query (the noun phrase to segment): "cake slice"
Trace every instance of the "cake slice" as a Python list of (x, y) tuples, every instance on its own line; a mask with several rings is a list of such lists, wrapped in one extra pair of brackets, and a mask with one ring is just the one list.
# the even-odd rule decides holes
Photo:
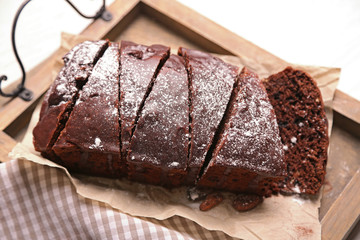
[(272, 75), (263, 81), (265, 86), (270, 100), (274, 108), (280, 132), (282, 142), (284, 146), (285, 157), (287, 165), (288, 176), (285, 181), (280, 183), (280, 187), (281, 191), (299, 193), (314, 194), (318, 192), (324, 181), (326, 171), (327, 155), (327, 151), (329, 143), (327, 120), (321, 93), (314, 80), (306, 72), (288, 67), (284, 70), (276, 74)]
[(219, 126), (221, 120), (224, 114), (232, 93), (237, 75), (239, 70), (238, 67), (233, 66), (224, 62), (220, 59), (203, 52), (195, 50), (191, 50), (184, 48), (179, 48), (178, 54), (183, 56), (185, 60), (189, 78), (190, 106), (190, 119), (191, 139), (189, 155), (188, 170), (188, 174), (185, 181), (187, 185), (193, 185), (202, 165), (204, 164), (206, 155), (213, 141), (214, 136)]
[(119, 49), (119, 44), (111, 44), (97, 63), (93, 69), (88, 81), (84, 86), (65, 126), (58, 139), (54, 145), (53, 150), (58, 157), (63, 160), (63, 165), (73, 171), (94, 175), (112, 177), (120, 176), (126, 171), (122, 167), (126, 165), (121, 162), (120, 156), (119, 117), (119, 76), (120, 72)]
[(94, 65), (108, 46), (108, 41), (98, 41), (94, 42), (90, 41), (85, 41), (72, 49), (63, 59), (65, 64), (59, 73), (46, 95), (42, 106), (39, 121), (33, 131), (33, 142), (36, 150), (40, 152), (44, 156), (57, 162), (57, 160), (51, 150), (53, 145), (64, 126), (76, 100), (79, 90), (87, 80)]
[(127, 162), (129, 167), (129, 179), (156, 185), (162, 185), (168, 187), (175, 187), (181, 185), (186, 174), (189, 140), (189, 125), (188, 80), (183, 58), (175, 55), (171, 55), (159, 72), (151, 91), (145, 102), (130, 144)]
[(122, 41), (121, 44), (120, 54), (121, 64), (120, 85), (121, 89), (120, 96), (120, 108), (121, 130), (121, 150), (125, 159), (137, 119), (139, 115), (145, 100), (151, 89), (151, 86), (159, 70), (168, 57), (170, 52), (170, 48), (160, 45), (145, 46), (126, 41)]
[(282, 179), (285, 174), (285, 167), (284, 156), (277, 123), (274, 111), (267, 96), (265, 89), (262, 85), (257, 75), (244, 67), (239, 75), (237, 85), (232, 95), (230, 103), (223, 121), (215, 148), (210, 150), (210, 154), (211, 159), (208, 165), (203, 165), (203, 173), (196, 185), (199, 187), (206, 187), (220, 189), (235, 192), (252, 192), (266, 196), (266, 189), (262, 189), (262, 182), (270, 179), (277, 180)]

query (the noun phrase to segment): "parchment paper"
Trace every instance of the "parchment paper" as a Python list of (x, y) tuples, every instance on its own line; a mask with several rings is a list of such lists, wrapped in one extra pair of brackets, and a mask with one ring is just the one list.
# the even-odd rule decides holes
[[(79, 194), (87, 198), (100, 201), (108, 204), (114, 208), (134, 216), (151, 217), (161, 220), (176, 215), (184, 217), (194, 221), (208, 230), (220, 230), (231, 236), (246, 239), (321, 239), (321, 226), (318, 219), (318, 210), (320, 206), (321, 192), (315, 196), (309, 197), (297, 195), (289, 196), (280, 195), (265, 199), (263, 203), (253, 210), (241, 213), (234, 210), (231, 205), (232, 194), (225, 193), (226, 200), (215, 208), (207, 212), (199, 211), (199, 203), (190, 202), (186, 197), (186, 187), (168, 190), (161, 187), (145, 185), (124, 180), (117, 180), (81, 175), (72, 175), (64, 168), (44, 158), (34, 150), (32, 143), (32, 130), (38, 120), (40, 104), (34, 112), (23, 142), (17, 145), (9, 155), (13, 158), (25, 159), (36, 163), (62, 169), (71, 180)], [(340, 69), (334, 68), (307, 66), (300, 66), (292, 65), (307, 71), (316, 80), (321, 90), (326, 106), (327, 115), (329, 122), (329, 132), (331, 132), (332, 120), (332, 113), (331, 106), (335, 90), (340, 74)], [(262, 78), (279, 71), (269, 71), (269, 66), (264, 66), (245, 57), (219, 56), (226, 61), (241, 66), (245, 65), (256, 71)], [(62, 34), (62, 51), (54, 68), (54, 79), (62, 65), (62, 56), (75, 45), (87, 39), (81, 36)]]

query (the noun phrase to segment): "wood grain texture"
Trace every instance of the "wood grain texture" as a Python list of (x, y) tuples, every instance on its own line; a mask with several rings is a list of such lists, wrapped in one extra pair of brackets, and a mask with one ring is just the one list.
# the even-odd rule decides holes
[(335, 93), (333, 104), (333, 109), (343, 115), (356, 122), (360, 124), (360, 102), (341, 91), (338, 89)]
[(133, 12), (138, 13), (136, 10), (138, 5), (140, 1), (138, 0), (117, 0), (106, 9), (112, 14), (112, 20), (108, 22), (102, 21), (104, 20), (99, 19), (95, 21), (86, 28), (81, 34), (91, 39), (102, 39), (115, 34), (111, 34), (113, 30), (116, 33), (122, 30), (131, 19), (127, 19), (126, 17)]
[(324, 217), (321, 222), (322, 226), (322, 239), (344, 239), (349, 233), (352, 227), (354, 222), (359, 218), (360, 214), (360, 183), (360, 169), (358, 169), (354, 176), (344, 190), (337, 199)]
[[(360, 143), (360, 137), (354, 135), (351, 131), (351, 129), (346, 129), (342, 127), (348, 125), (351, 121), (345, 118), (341, 114), (334, 112), (334, 123), (330, 140), (330, 148), (329, 159), (327, 165), (327, 172), (323, 189), (323, 197), (321, 201), (321, 206), (319, 214), (320, 220), (322, 220), (332, 205), (341, 194), (356, 172), (360, 167), (360, 153), (359, 149)], [(360, 129), (359, 124), (357, 128), (353, 128), (355, 132)], [(343, 199), (343, 201), (353, 201), (350, 199)]]

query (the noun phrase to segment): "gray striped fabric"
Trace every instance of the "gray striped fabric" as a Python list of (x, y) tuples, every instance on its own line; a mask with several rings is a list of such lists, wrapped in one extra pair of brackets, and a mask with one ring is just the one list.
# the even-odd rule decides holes
[(187, 219), (176, 216), (163, 221), (154, 219), (133, 217), (123, 213), (103, 203), (84, 198), (78, 195), (67, 176), (60, 170), (22, 160), (14, 160), (0, 164), (0, 239), (233, 239), (219, 231), (210, 231)]

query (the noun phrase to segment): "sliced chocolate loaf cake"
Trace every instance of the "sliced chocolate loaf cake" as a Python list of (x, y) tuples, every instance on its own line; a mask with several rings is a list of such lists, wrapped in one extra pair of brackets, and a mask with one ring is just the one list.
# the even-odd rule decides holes
[(47, 157), (56, 161), (51, 149), (65, 123), (78, 95), (78, 91), (86, 81), (92, 70), (94, 65), (108, 46), (108, 41), (98, 41), (94, 42), (90, 41), (85, 41), (72, 49), (63, 59), (65, 64), (45, 96), (41, 110), (39, 121), (33, 131), (33, 142), (36, 150), (41, 152), (43, 156)]
[(280, 139), (279, 132), (273, 107), (270, 103), (265, 90), (256, 74), (243, 67), (243, 69), (238, 78), (238, 82), (231, 98), (229, 106), (225, 115), (215, 148), (210, 150), (210, 154), (208, 155), (211, 159), (207, 166), (203, 166), (204, 171), (197, 184), (198, 187), (206, 187), (226, 190), (234, 192), (254, 192), (258, 194), (265, 195), (264, 191), (259, 183), (265, 179), (272, 178), (275, 180), (282, 179), (285, 174), (285, 165), (283, 153), (283, 146)]
[(239, 68), (226, 63), (210, 54), (195, 50), (191, 50), (183, 48), (179, 48), (178, 54), (183, 56), (185, 60), (190, 82), (189, 86), (190, 102), (190, 120), (191, 138), (188, 168), (188, 174), (186, 178), (186, 184), (193, 185), (203, 163), (204, 165), (205, 157), (212, 143), (216, 131), (224, 114), (234, 87)]
[(120, 157), (119, 114), (118, 110), (119, 106), (119, 76), (120, 72), (119, 51), (119, 44), (112, 44), (105, 52), (93, 69), (88, 81), (84, 86), (64, 128), (54, 146), (53, 150), (64, 166), (73, 171), (95, 175), (111, 177), (122, 176), (125, 172), (125, 163), (121, 161)]
[(131, 141), (127, 160), (129, 168), (129, 179), (151, 184), (173, 187), (180, 186), (183, 182), (186, 172), (188, 155), (189, 137), (189, 125), (188, 80), (183, 58), (175, 55), (171, 55), (159, 72), (151, 91), (145, 102)]
[(239, 68), (203, 52), (181, 48), (178, 52), (180, 56), (170, 55), (170, 49), (161, 45), (146, 46), (124, 41), (120, 44), (111, 44), (107, 41), (87, 41), (73, 48), (64, 58), (64, 65), (45, 97), (42, 107), (39, 122), (33, 131), (35, 149), (44, 156), (66, 167), (71, 171), (106, 177), (118, 177), (127, 176), (131, 180), (168, 187), (191, 186), (257, 194), (265, 197), (278, 191), (314, 194), (319, 190), (324, 180), (327, 157), (327, 148), (329, 144), (327, 122), (320, 92), (312, 78), (304, 72), (289, 68), (264, 80), (262, 85), (257, 75), (244, 68), (239, 75)]
[(299, 193), (314, 194), (318, 192), (324, 181), (327, 158), (327, 152), (329, 141), (327, 120), (324, 109), (321, 93), (314, 80), (305, 72), (288, 67), (283, 71), (276, 74), (272, 75), (263, 81), (265, 86), (270, 100), (274, 107), (280, 132), (281, 140), (284, 146), (284, 150), (287, 167), (288, 175), (284, 182), (279, 183), (282, 191)]
[(126, 41), (121, 41), (120, 57), (121, 63), (120, 86), (121, 90), (120, 95), (120, 107), (121, 129), (121, 135), (122, 153), (125, 159), (126, 158), (126, 154), (137, 119), (139, 115), (145, 99), (151, 89), (151, 86), (159, 70), (170, 54), (170, 48), (160, 45), (145, 46)]

